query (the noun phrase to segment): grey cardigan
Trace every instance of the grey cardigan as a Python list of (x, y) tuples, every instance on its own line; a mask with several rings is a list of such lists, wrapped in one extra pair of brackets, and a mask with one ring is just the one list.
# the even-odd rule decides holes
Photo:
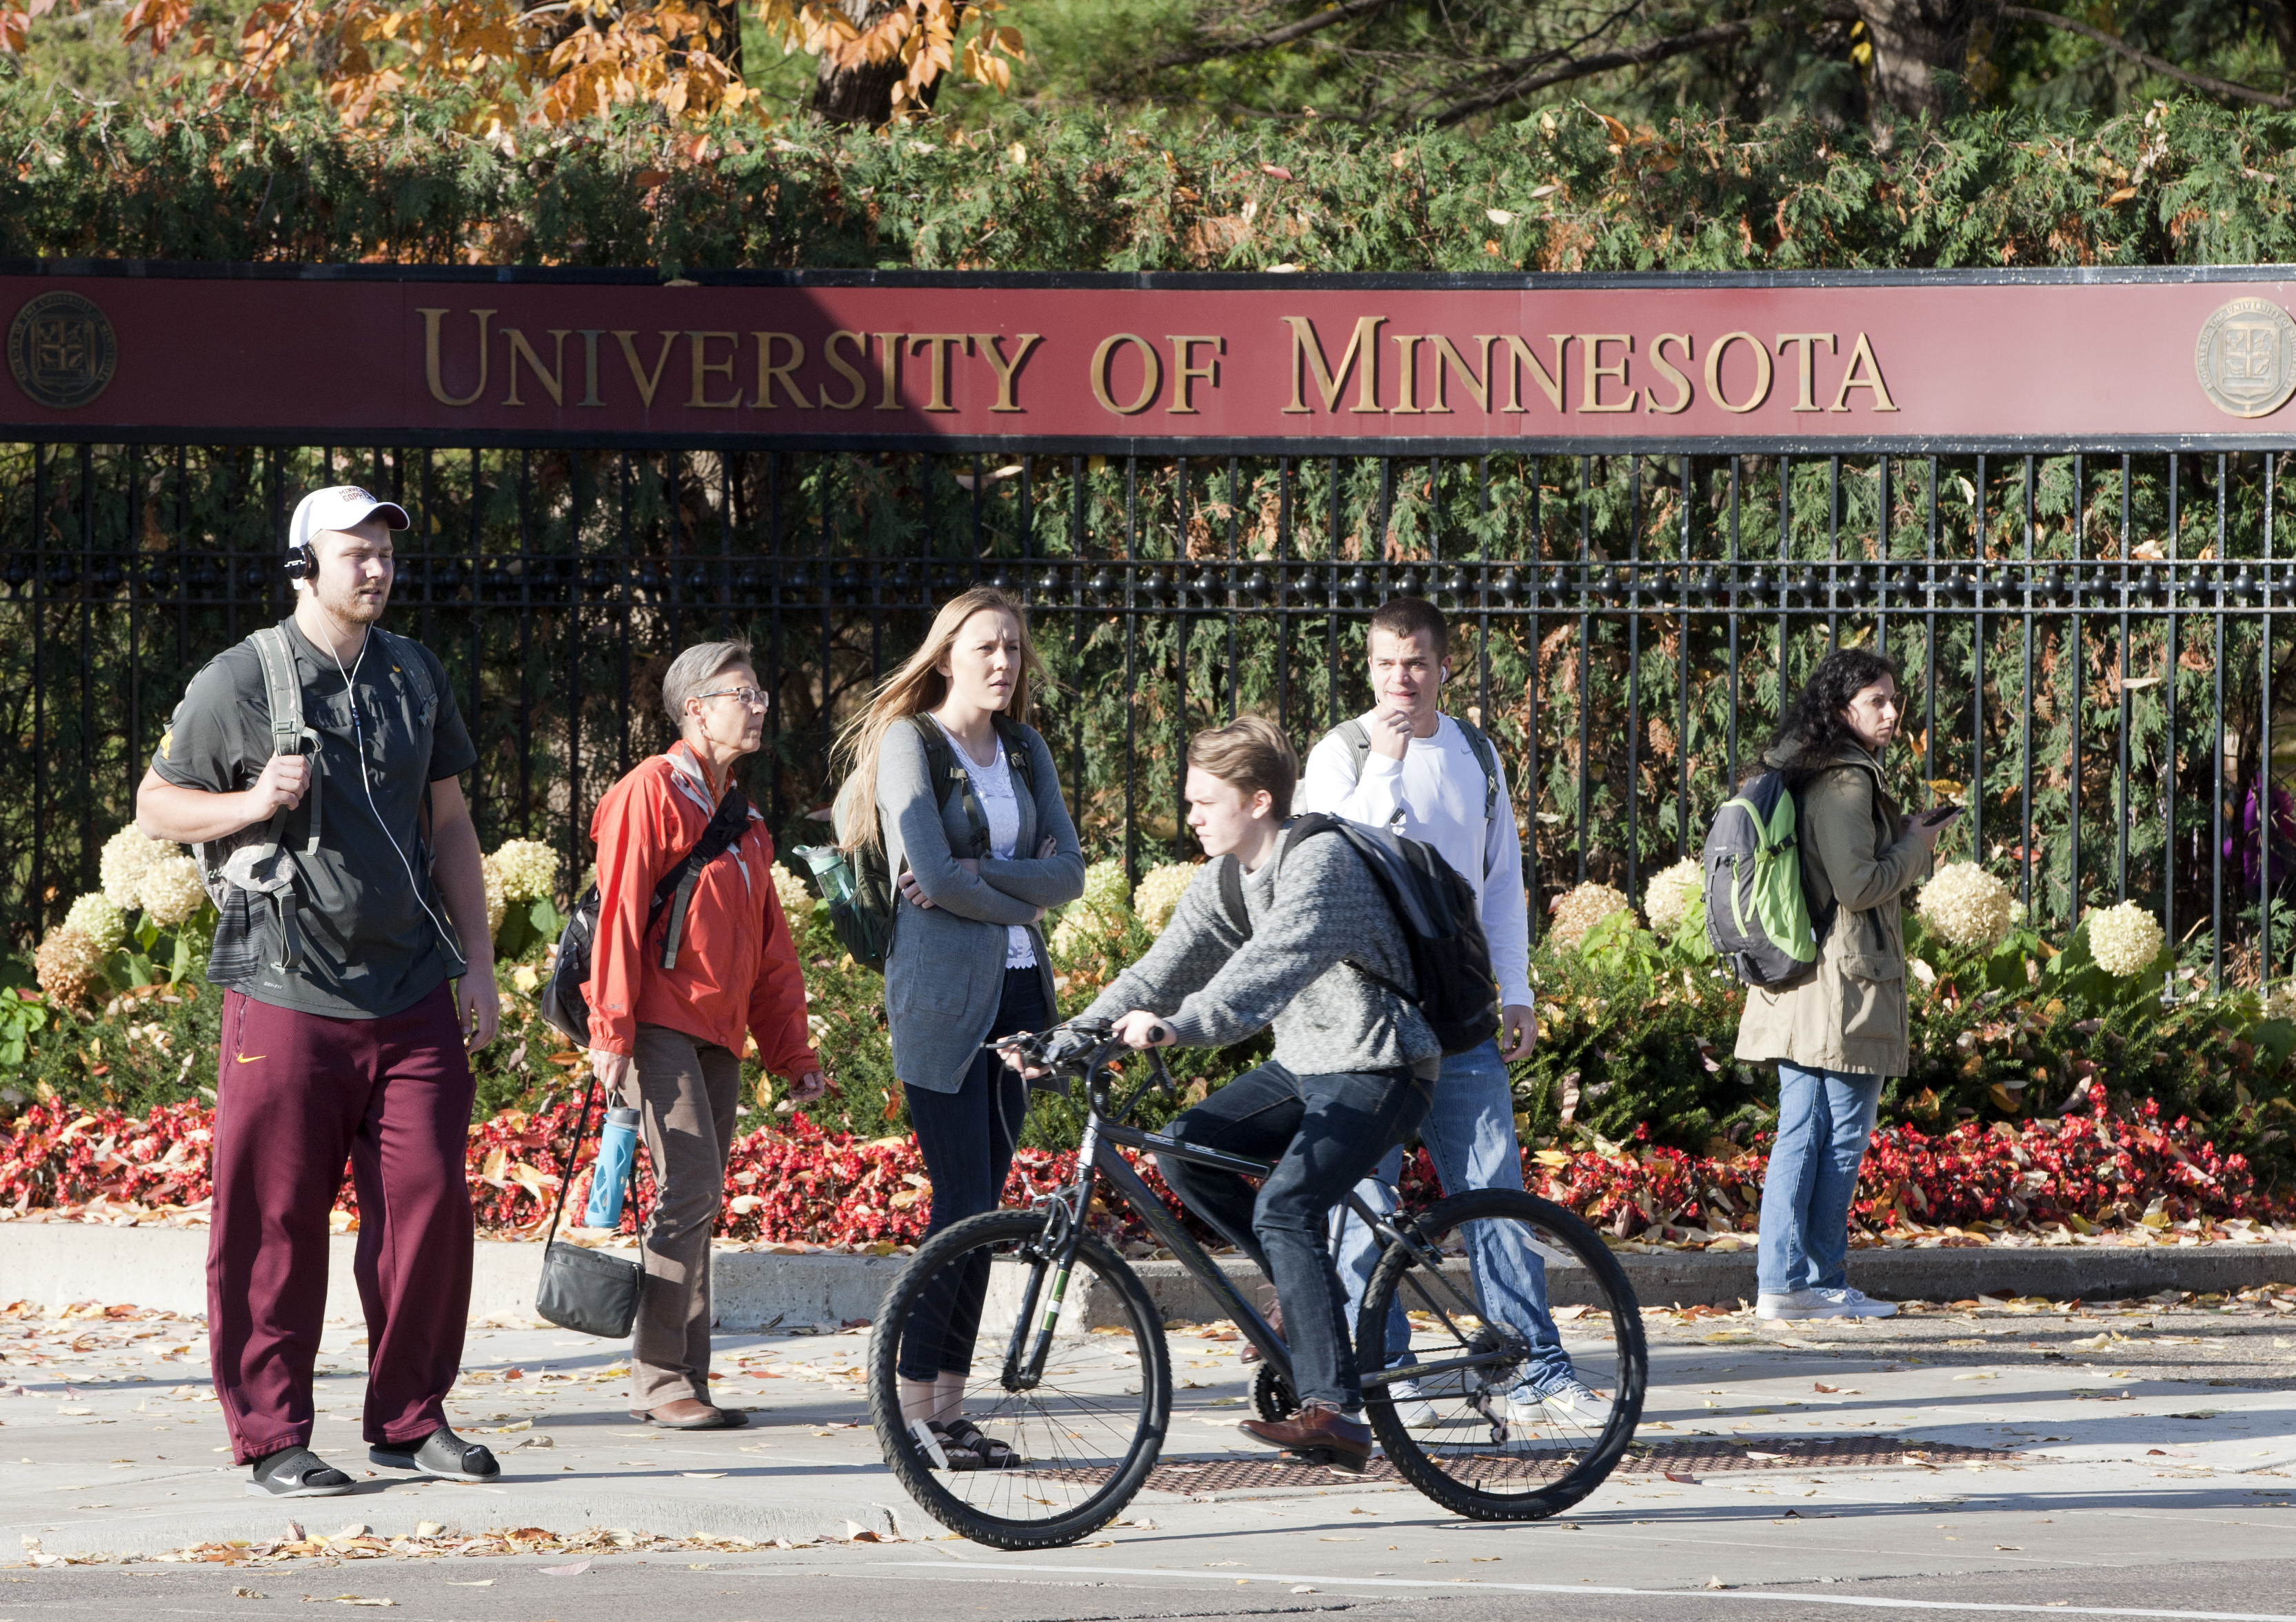
[[(1004, 984), (1006, 931), (1013, 924), (1029, 926), (1048, 1013), (1056, 1006), (1044, 933), (1030, 920), (1037, 908), (1065, 905), (1084, 892), (1084, 865), (1078, 836), (1063, 801), (1054, 762), (1041, 736), (1024, 727), (1034, 794), (1016, 794), (1020, 819), (1013, 860), (982, 859), (977, 877), (956, 866), (956, 858), (972, 851), (972, 827), (958, 796), (942, 809), (939, 786), (927, 782), (924, 744), (912, 727), (901, 724), (885, 734), (878, 762), (876, 797), (890, 873), (913, 870), (933, 908), (918, 908), (896, 892), (886, 970), (886, 1007), (896, 1073), (905, 1086), (940, 1093), (957, 1092), (997, 1013)], [(1046, 833), (1058, 841), (1054, 855), (1039, 860), (1032, 853)]]

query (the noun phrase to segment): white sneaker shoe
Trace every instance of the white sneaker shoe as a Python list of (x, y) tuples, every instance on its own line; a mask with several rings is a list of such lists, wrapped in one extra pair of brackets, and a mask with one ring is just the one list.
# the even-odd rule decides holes
[(1874, 1300), (1854, 1288), (1845, 1288), (1831, 1289), (1816, 1289), (1810, 1292), (1824, 1306), (1818, 1316), (1869, 1319), (1889, 1318), (1897, 1314), (1898, 1308), (1895, 1304)]
[(1507, 1396), (1507, 1416), (1512, 1422), (1528, 1425), (1564, 1420), (1598, 1431), (1610, 1422), (1611, 1401), (1571, 1374), (1535, 1387), (1529, 1381), (1513, 1388)]
[(1436, 1404), (1426, 1400), (1417, 1381), (1399, 1381), (1387, 1387), (1387, 1394), (1398, 1419), (1408, 1429), (1439, 1429), (1448, 1421)]
[(1817, 1317), (1829, 1315), (1817, 1292), (1807, 1289), (1789, 1292), (1759, 1294), (1754, 1313), (1758, 1320), (1775, 1320)]

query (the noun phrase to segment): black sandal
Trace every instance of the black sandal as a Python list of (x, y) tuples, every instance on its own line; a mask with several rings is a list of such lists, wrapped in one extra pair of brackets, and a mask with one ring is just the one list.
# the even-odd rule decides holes
[(1012, 1446), (986, 1434), (970, 1419), (963, 1417), (931, 1426), (937, 1438), (940, 1440), (951, 1470), (999, 1470), (1019, 1468), (1027, 1462)]

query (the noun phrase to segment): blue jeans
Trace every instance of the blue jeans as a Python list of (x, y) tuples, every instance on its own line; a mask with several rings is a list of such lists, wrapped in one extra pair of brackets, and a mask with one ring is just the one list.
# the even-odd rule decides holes
[(1353, 1412), (1361, 1407), (1359, 1372), (1341, 1313), (1343, 1297), (1324, 1237), (1330, 1211), (1380, 1156), (1411, 1134), (1428, 1108), (1431, 1086), (1402, 1071), (1298, 1076), (1271, 1061), (1235, 1079), (1174, 1122), (1170, 1134), (1199, 1146), (1276, 1163), (1257, 1191), (1241, 1175), (1159, 1155), (1159, 1170), (1189, 1208), (1250, 1256), (1276, 1287), (1298, 1399)]
[(1848, 1221), (1860, 1166), (1875, 1124), (1882, 1077), (1803, 1068), (1781, 1061), (1778, 1127), (1762, 1190), (1758, 1250), (1758, 1290), (1766, 1296), (1808, 1289), (1845, 1287)]
[[(985, 1050), (976, 1055), (955, 1093), (910, 1090), (906, 1098), (931, 1190), (927, 1238), (966, 1218), (998, 1208), (1027, 1109), (1027, 1086), (1022, 1077)], [(975, 1252), (959, 1277), (944, 1272), (914, 1309), (900, 1349), (898, 1371), (906, 1378), (930, 1381), (941, 1372), (964, 1372), (970, 1368), (989, 1272), (988, 1255)], [(989, 1037), (1043, 1029), (1047, 1021), (1038, 967), (1005, 970), (1000, 1004)]]
[[(1447, 1194), (1482, 1189), (1523, 1189), (1508, 1072), (1494, 1041), (1445, 1059), (1431, 1107), (1419, 1131)], [(1551, 1315), (1543, 1262), (1517, 1225), (1471, 1223), (1465, 1233), (1478, 1309), (1486, 1321), (1505, 1324), (1523, 1334), (1534, 1350), (1527, 1378), (1534, 1385), (1570, 1373), (1571, 1366)], [(1363, 1295), (1382, 1250), (1375, 1235), (1343, 1207), (1335, 1213), (1340, 1273), (1346, 1287), (1349, 1321), (1359, 1316)], [(1367, 1206), (1386, 1215), (1396, 1208), (1395, 1184), (1401, 1173), (1403, 1151), (1398, 1145), (1356, 1190)], [(1391, 1308), (1388, 1327), (1388, 1355), (1390, 1365), (1407, 1361), (1411, 1331), (1399, 1297)]]

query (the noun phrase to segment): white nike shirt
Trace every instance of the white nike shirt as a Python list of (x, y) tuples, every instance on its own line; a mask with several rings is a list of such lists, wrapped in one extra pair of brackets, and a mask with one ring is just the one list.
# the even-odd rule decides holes
[[(1321, 811), (1382, 828), (1400, 823), (1397, 831), (1433, 846), (1474, 888), (1503, 1004), (1528, 1006), (1528, 918), (1521, 842), (1502, 765), (1493, 815), (1484, 818), (1487, 776), (1462, 729), (1446, 715), (1431, 738), (1412, 738), (1401, 762), (1372, 752), (1365, 757), (1360, 779), (1356, 778), (1348, 750), (1335, 732), (1324, 737), (1310, 754), (1293, 808), (1300, 812)], [(1376, 711), (1360, 718), (1367, 727)]]

